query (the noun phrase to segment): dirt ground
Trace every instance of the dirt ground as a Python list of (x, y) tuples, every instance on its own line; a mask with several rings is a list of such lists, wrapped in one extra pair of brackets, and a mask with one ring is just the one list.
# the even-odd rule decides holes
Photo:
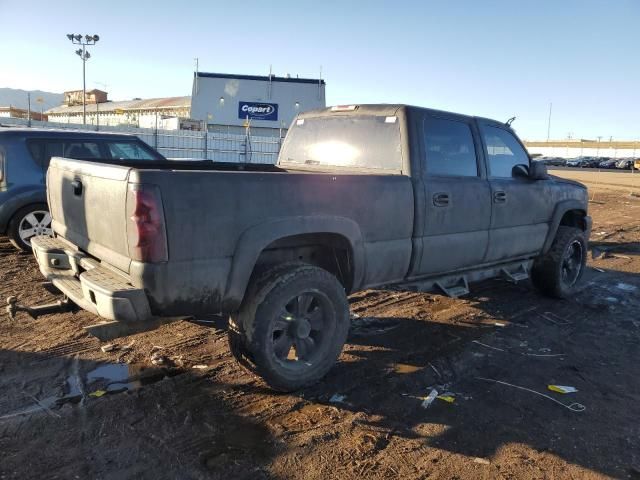
[[(22, 313), (15, 322), (2, 313), (0, 323), (0, 479), (55, 478), (298, 479), (353, 478), (510, 478), (527, 479), (640, 478), (640, 198), (621, 191), (599, 190), (590, 206), (594, 221), (589, 265), (579, 293), (565, 302), (544, 298), (526, 282), (516, 285), (497, 279), (472, 286), (471, 294), (458, 300), (404, 288), (364, 291), (350, 297), (354, 325), (340, 361), (320, 384), (293, 394), (275, 394), (236, 365), (227, 348), (224, 320), (215, 318), (169, 323), (155, 330), (115, 340), (118, 350), (102, 352), (103, 343), (82, 330), (97, 319), (85, 312), (52, 315), (33, 320)], [(0, 238), (0, 297), (16, 294), (25, 305), (52, 300), (30, 255), (18, 254), (5, 238)], [(574, 386), (578, 392), (565, 394), (548, 391), (548, 384)], [(420, 405), (433, 388), (444, 395), (425, 409)]]

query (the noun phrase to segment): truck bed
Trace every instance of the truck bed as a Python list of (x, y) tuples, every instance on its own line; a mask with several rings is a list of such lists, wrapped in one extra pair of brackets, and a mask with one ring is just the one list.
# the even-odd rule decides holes
[[(288, 172), (273, 166), (215, 164), (211, 162), (174, 162), (143, 164), (138, 162), (110, 165), (55, 158), (48, 172), (48, 192), (54, 231), (87, 254), (121, 273), (132, 285), (148, 292), (151, 308), (166, 314), (228, 310), (239, 303), (256, 260), (263, 250), (278, 247), (273, 242), (287, 236), (287, 232), (325, 232), (342, 236), (353, 246), (359, 268), (353, 280), (354, 288), (402, 279), (409, 269), (414, 215), (413, 187), (409, 178), (401, 175), (372, 174)], [(148, 263), (132, 260), (127, 239), (127, 193), (132, 185), (152, 185), (160, 191), (168, 252), (167, 262)]]

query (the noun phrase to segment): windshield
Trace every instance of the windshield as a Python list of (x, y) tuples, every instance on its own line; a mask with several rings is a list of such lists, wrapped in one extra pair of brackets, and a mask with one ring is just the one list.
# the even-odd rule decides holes
[(279, 162), (307, 165), (365, 168), (401, 171), (402, 164), (400, 130), (398, 116), (383, 116), (363, 115), (361, 116), (332, 116), (298, 119), (294, 123), (286, 137), (279, 156)]

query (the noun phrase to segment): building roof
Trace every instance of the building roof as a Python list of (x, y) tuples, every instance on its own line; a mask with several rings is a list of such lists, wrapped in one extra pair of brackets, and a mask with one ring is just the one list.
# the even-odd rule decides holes
[[(184, 96), (182, 97), (169, 97), (120, 101), (106, 102), (98, 104), (87, 104), (87, 111), (90, 113), (95, 112), (96, 108), (103, 113), (118, 110), (132, 111), (147, 110), (159, 110), (166, 109), (187, 108), (191, 107), (191, 96)], [(83, 109), (83, 105), (77, 105), (71, 106), (61, 105), (48, 110), (44, 113), (52, 114), (82, 113)]]
[(291, 77), (278, 77), (274, 75), (267, 76), (249, 75), (242, 75), (218, 73), (195, 72), (194, 75), (200, 78), (218, 78), (229, 79), (248, 80), (265, 81), (293, 83), (316, 84), (320, 83), (325, 86), (325, 81), (321, 79), (295, 78)]
[[(97, 93), (95, 92), (107, 94), (108, 92), (103, 91), (98, 89), (94, 89), (90, 90), (87, 90), (86, 92), (87, 94), (92, 93)], [(77, 93), (82, 93), (82, 89), (78, 90), (65, 91), (64, 94)]]

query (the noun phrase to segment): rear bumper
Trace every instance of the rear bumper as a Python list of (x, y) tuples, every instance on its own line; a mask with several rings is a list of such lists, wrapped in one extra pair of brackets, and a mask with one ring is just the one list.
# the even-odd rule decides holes
[(71, 300), (80, 307), (106, 319), (119, 321), (134, 322), (147, 320), (152, 317), (149, 302), (144, 291), (131, 285), (125, 277), (107, 268), (94, 259), (72, 248), (60, 239), (45, 237), (37, 237), (31, 240), (34, 255), (38, 263), (41, 273)]

